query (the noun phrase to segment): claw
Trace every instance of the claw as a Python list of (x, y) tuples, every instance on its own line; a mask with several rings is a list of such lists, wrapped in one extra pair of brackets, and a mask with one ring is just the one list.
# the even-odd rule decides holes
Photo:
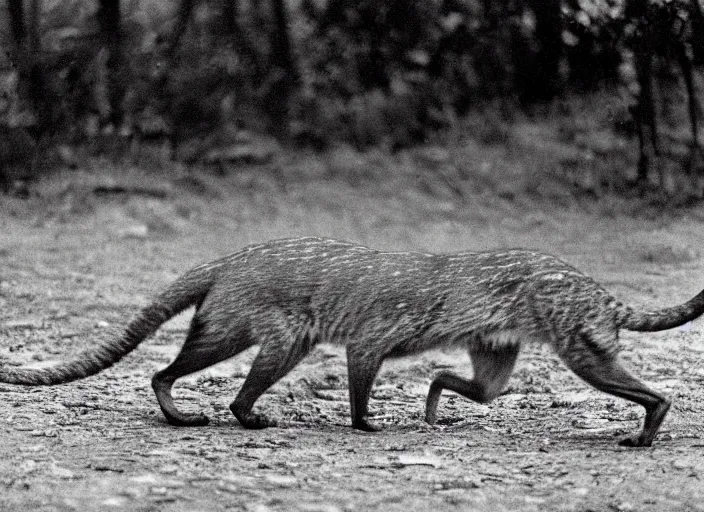
[(353, 428), (367, 432), (377, 432), (382, 430), (381, 426), (375, 423), (370, 421), (366, 418), (361, 419), (357, 420), (353, 423)]

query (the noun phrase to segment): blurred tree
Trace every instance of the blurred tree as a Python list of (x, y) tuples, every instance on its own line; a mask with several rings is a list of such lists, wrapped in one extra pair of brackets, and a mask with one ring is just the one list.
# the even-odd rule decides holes
[(524, 77), (523, 90), (524, 99), (530, 100), (537, 99), (541, 100), (553, 98), (558, 92), (560, 86), (559, 63), (562, 56), (562, 25), (561, 0), (526, 0), (528, 7), (532, 12), (535, 18), (534, 36), (538, 46), (534, 59), (534, 66), (527, 77)]
[(273, 133), (280, 137), (288, 137), (289, 112), (291, 96), (299, 82), (298, 70), (294, 58), (289, 30), (289, 22), (284, 0), (271, 0), (273, 9), (273, 29), (270, 34), (270, 47), (271, 57), (268, 80), (268, 88), (266, 102), (272, 121), (271, 125)]
[(33, 129), (41, 134), (50, 128), (51, 122), (50, 107), (48, 109), (45, 79), (40, 61), (41, 54), (40, 39), (40, 0), (30, 0), (29, 7), (28, 20), (25, 20), (25, 7), (22, 0), (9, 0), (8, 5), (12, 35), (14, 40), (13, 56), (12, 60), (17, 65), (19, 80), (18, 89), (31, 105), (36, 116), (33, 120)]
[(622, 42), (624, 27), (623, 13), (620, 0), (606, 0), (587, 2), (583, 0), (564, 0), (562, 7), (564, 15), (562, 42), (569, 70), (569, 81), (580, 91), (587, 91), (595, 88), (606, 80), (612, 82), (618, 79), (618, 70), (623, 60), (623, 46)]
[(26, 30), (24, 20), (24, 9), (23, 0), (8, 0), (8, 7), (10, 19), (11, 30), (16, 44), (21, 45), (24, 41), (26, 37)]
[(661, 57), (666, 68), (674, 61), (678, 64), (685, 85), (688, 101), (688, 110), (692, 141), (690, 167), (702, 167), (701, 149), (699, 146), (697, 113), (699, 108), (694, 87), (693, 72), (693, 48), (701, 46), (704, 33), (695, 31), (702, 18), (702, 10), (699, 0), (675, 0), (663, 3), (653, 1), (627, 0), (625, 10), (625, 18), (633, 24), (629, 45), (633, 52), (639, 90), (638, 101), (632, 112), (638, 129), (640, 149), (637, 180), (641, 183), (647, 183), (651, 162), (660, 155), (656, 109), (653, 84), (653, 65), (655, 57)]
[(257, 50), (243, 28), (240, 19), (238, 0), (222, 0), (222, 7), (223, 23), (226, 35), (230, 38), (234, 49), (236, 53), (246, 64), (253, 76), (262, 76), (263, 72), (262, 53)]
[(98, 73), (98, 78), (102, 83), (97, 86), (106, 92), (101, 95), (103, 99), (98, 106), (104, 123), (117, 127), (121, 124), (123, 116), (122, 107), (122, 100), (126, 86), (123, 65), (120, 5), (120, 0), (99, 0), (99, 7), (97, 16), (103, 47), (107, 54), (100, 65), (102, 73)]
[(180, 0), (178, 6), (176, 17), (176, 23), (172, 31), (166, 50), (165, 55), (167, 59), (171, 59), (175, 54), (182, 37), (186, 30), (194, 5), (194, 0)]
[(11, 64), (0, 58), (0, 192), (26, 193), (24, 186), (17, 187), (17, 184), (31, 178), (34, 170), (34, 163), (36, 155), (36, 144), (24, 128), (19, 104), (18, 85), (19, 80), (17, 69), (6, 64)]
[[(695, 135), (699, 127), (691, 63), (704, 62), (704, 17), (700, 0), (365, 0), (176, 0), (158, 16), (153, 11), (154, 0), (124, 3), (119, 0), (92, 0), (99, 8), (72, 22), (73, 3), (54, 2), (43, 13), (43, 25), (39, 26), (39, 0), (8, 0), (9, 27), (16, 44), (16, 58), (24, 84), (24, 96), (31, 99), (40, 125), (78, 141), (108, 127), (121, 128), (137, 137), (169, 139), (173, 146), (187, 146), (189, 140), (203, 142), (190, 155), (206, 154), (210, 142), (235, 139), (243, 126), (285, 137), (291, 130), (297, 140), (309, 140), (318, 147), (337, 140), (395, 148), (424, 140), (434, 130), (452, 125), (458, 117), (492, 96), (538, 102), (561, 94), (566, 79), (580, 91), (626, 75), (618, 73), (632, 65), (634, 78), (626, 78), (629, 88), (641, 91), (633, 125), (640, 128), (641, 178), (647, 170), (649, 157), (658, 153), (653, 76), (674, 62), (690, 99), (687, 117)], [(39, 41), (46, 41), (46, 51), (40, 52)], [(98, 31), (88, 33), (97, 21)]]

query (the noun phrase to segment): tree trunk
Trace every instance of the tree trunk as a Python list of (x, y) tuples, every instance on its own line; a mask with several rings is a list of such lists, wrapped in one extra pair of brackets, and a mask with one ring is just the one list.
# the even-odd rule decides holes
[(194, 0), (180, 0), (177, 16), (176, 24), (173, 30), (166, 52), (166, 57), (169, 62), (173, 58), (175, 54), (181, 39), (187, 27), (194, 5)]
[(274, 29), (271, 36), (272, 64), (285, 72), (289, 81), (293, 84), (298, 82), (298, 76), (297, 69), (293, 55), (288, 25), (288, 17), (285, 8), (284, 0), (272, 0), (273, 4), (274, 24)]
[(297, 67), (294, 59), (288, 26), (288, 17), (285, 7), (284, 0), (272, 0), (274, 26), (270, 36), (271, 62), (269, 74), (270, 86), (268, 102), (274, 131), (279, 137), (286, 137), (288, 132), (289, 105), (291, 96), (295, 87), (299, 82)]
[(107, 69), (107, 86), (109, 101), (110, 112), (107, 120), (116, 128), (122, 120), (123, 114), (121, 104), (125, 86), (123, 78), (123, 64), (121, 38), (121, 27), (120, 0), (100, 0), (97, 16), (104, 48), (108, 50)]
[(28, 97), (31, 102), (36, 117), (38, 133), (44, 133), (52, 129), (52, 106), (46, 91), (44, 73), (40, 61), (41, 50), (40, 29), (40, 22), (41, 0), (32, 0), (29, 6), (28, 21), (24, 39), (19, 49), (21, 61), (19, 65), (20, 80), (28, 85)]
[(15, 43), (18, 48), (22, 45), (27, 35), (24, 20), (24, 8), (22, 0), (8, 0), (8, 8), (9, 12), (11, 29)]
[(261, 54), (257, 50), (239, 24), (239, 12), (237, 0), (223, 0), (224, 4), (223, 15), (225, 18), (225, 28), (231, 40), (235, 50), (243, 59), (249, 68), (249, 72), (254, 76), (255, 80), (260, 81), (263, 76), (265, 67), (262, 62)]
[(699, 0), (691, 0), (692, 6), (691, 13), (692, 35), (692, 39), (691, 41), (694, 64), (704, 64), (704, 9)]
[(235, 35), (238, 30), (237, 21), (237, 0), (222, 0), (222, 14), (224, 18), (224, 27), (227, 34), (231, 37)]
[(562, 31), (561, 4), (560, 0), (529, 0), (528, 4), (535, 16), (536, 20), (535, 36), (539, 44), (539, 49), (535, 59), (535, 66), (532, 73), (532, 79), (525, 84), (525, 94), (528, 99), (549, 99), (555, 96), (559, 88), (559, 63), (562, 53)]

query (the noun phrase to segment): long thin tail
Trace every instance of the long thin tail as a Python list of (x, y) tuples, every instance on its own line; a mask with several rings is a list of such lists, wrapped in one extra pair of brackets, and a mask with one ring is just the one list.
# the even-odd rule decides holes
[(623, 328), (634, 331), (649, 332), (669, 329), (680, 326), (701, 316), (704, 312), (704, 290), (693, 298), (685, 303), (680, 305), (651, 312), (636, 312), (630, 308), (626, 309), (621, 325)]
[(70, 382), (93, 375), (113, 365), (134, 349), (144, 340), (154, 333), (162, 324), (185, 309), (202, 301), (213, 283), (213, 272), (209, 266), (201, 266), (188, 272), (173, 283), (149, 305), (140, 311), (131, 321), (121, 335), (98, 346), (80, 353), (75, 359), (52, 367), (37, 369), (19, 368), (0, 366), (0, 382), (4, 383), (24, 385), (52, 385)]

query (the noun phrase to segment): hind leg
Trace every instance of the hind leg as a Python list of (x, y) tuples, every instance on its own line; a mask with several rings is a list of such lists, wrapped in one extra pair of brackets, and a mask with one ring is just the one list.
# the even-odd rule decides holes
[(277, 425), (276, 421), (263, 414), (251, 412), (255, 402), (264, 392), (296, 366), (312, 347), (307, 338), (302, 339), (280, 340), (269, 340), (261, 344), (261, 348), (254, 361), (245, 381), (236, 398), (230, 405), (230, 409), (243, 427), (250, 429), (261, 429)]
[(169, 424), (179, 426), (200, 426), (208, 424), (209, 420), (203, 413), (189, 414), (183, 413), (178, 410), (174, 403), (171, 391), (174, 382), (179, 378), (204, 369), (217, 363), (226, 360), (252, 345), (246, 335), (241, 336), (235, 344), (227, 344), (220, 335), (205, 333), (197, 315), (192, 322), (187, 338), (180, 352), (176, 358), (169, 366), (155, 374), (152, 380), (152, 386), (161, 409)]
[(426, 401), (426, 422), (432, 425), (436, 422), (438, 405), (443, 389), (448, 389), (478, 403), (486, 403), (497, 397), (503, 390), (513, 370), (519, 351), (519, 344), (511, 344), (496, 348), (481, 345), (473, 346), (469, 349), (474, 371), (474, 377), (470, 380), (459, 376), (452, 372), (446, 371), (440, 372), (432, 381)]
[(355, 345), (348, 345), (347, 352), (348, 377), (352, 424), (353, 428), (369, 432), (379, 431), (382, 427), (368, 420), (368, 405), (371, 389), (383, 361), (375, 354), (355, 349)]
[(669, 399), (650, 389), (638, 379), (630, 374), (618, 361), (615, 352), (611, 350), (604, 350), (604, 346), (614, 346), (614, 343), (600, 343), (597, 337), (591, 334), (585, 334), (561, 351), (560, 356), (574, 372), (578, 376), (595, 388), (618, 397), (623, 398), (642, 405), (646, 412), (643, 428), (640, 433), (622, 440), (619, 444), (632, 447), (650, 446), (672, 403)]

